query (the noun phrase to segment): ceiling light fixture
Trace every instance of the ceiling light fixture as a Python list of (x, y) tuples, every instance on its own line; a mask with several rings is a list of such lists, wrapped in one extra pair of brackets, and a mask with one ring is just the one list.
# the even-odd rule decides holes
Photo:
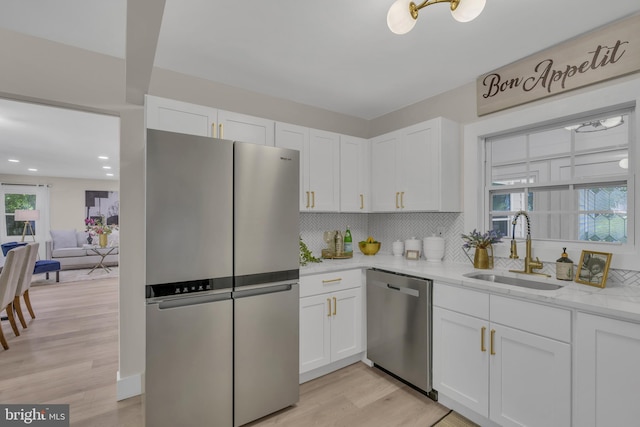
[(437, 3), (450, 3), (451, 13), (454, 19), (460, 22), (467, 22), (471, 21), (480, 15), (486, 4), (486, 0), (427, 0), (417, 5), (412, 0), (396, 0), (389, 9), (387, 16), (387, 23), (390, 30), (396, 34), (404, 34), (410, 31), (415, 25), (418, 15), (418, 10)]
[(619, 161), (619, 167), (623, 169), (628, 169), (628, 158), (624, 158)]
[(13, 159), (8, 159), (9, 162), (15, 163), (19, 163), (20, 161), (21, 160)]
[(28, 168), (28, 171), (35, 172), (36, 172), (39, 170), (35, 168)]
[(110, 158), (107, 156), (98, 156), (98, 159), (103, 160), (107, 160)]
[(111, 166), (104, 166), (101, 168), (106, 169), (111, 169)]

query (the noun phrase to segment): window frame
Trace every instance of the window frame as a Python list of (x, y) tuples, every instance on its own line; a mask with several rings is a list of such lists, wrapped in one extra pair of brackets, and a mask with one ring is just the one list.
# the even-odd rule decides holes
[[(633, 207), (633, 217), (629, 217), (629, 224), (634, 223), (634, 230), (629, 232), (627, 245), (615, 246), (594, 242), (566, 243), (567, 251), (572, 258), (578, 258), (582, 250), (602, 251), (603, 247), (614, 255), (612, 259), (612, 268), (640, 271), (637, 260), (640, 255), (639, 223), (640, 203), (638, 193), (638, 173), (640, 166), (638, 151), (640, 129), (640, 77), (623, 81), (608, 82), (590, 90), (585, 90), (579, 93), (536, 102), (508, 110), (495, 113), (465, 125), (463, 137), (464, 143), (464, 230), (484, 230), (488, 228), (488, 204), (484, 194), (484, 142), (486, 138), (509, 132), (513, 133), (532, 128), (537, 125), (543, 126), (558, 122), (557, 117), (563, 117), (568, 121), (580, 119), (591, 114), (596, 116), (620, 109), (634, 108), (629, 143), (629, 161), (628, 204)], [(545, 262), (555, 262), (565, 245), (558, 242), (551, 242), (537, 239), (535, 233), (535, 224), (532, 224), (533, 254)], [(509, 242), (493, 246), (497, 256), (507, 258), (509, 254)]]
[[(561, 118), (545, 125), (535, 125), (512, 132), (507, 132), (489, 137), (483, 138), (483, 184), (486, 209), (484, 213), (489, 228), (493, 228), (493, 218), (496, 213), (493, 209), (492, 196), (501, 193), (511, 194), (521, 192), (525, 194), (532, 193), (534, 209), (532, 219), (537, 211), (543, 213), (538, 220), (537, 230), (547, 230), (533, 237), (539, 240), (554, 241), (564, 243), (580, 243), (591, 242), (579, 239), (580, 230), (576, 228), (569, 233), (577, 239), (564, 238), (560, 236), (547, 238), (539, 237), (550, 233), (551, 224), (549, 215), (558, 214), (573, 214), (577, 219), (574, 226), (579, 228), (579, 220), (581, 213), (579, 206), (580, 197), (575, 192), (581, 188), (589, 188), (589, 184), (605, 187), (620, 185), (627, 187), (627, 217), (632, 219), (627, 224), (627, 238), (633, 238), (634, 220), (635, 216), (632, 192), (628, 191), (629, 183), (634, 177), (631, 168), (624, 172), (606, 175), (594, 175), (587, 177), (575, 176), (576, 160), (585, 155), (596, 155), (626, 150), (629, 158), (635, 117), (635, 108), (630, 106), (622, 108), (616, 108), (596, 114), (588, 113), (581, 117), (573, 117), (569, 120)], [(626, 127), (629, 138), (626, 145), (609, 145), (604, 147), (576, 149), (576, 132), (571, 132), (567, 151), (558, 152), (534, 156), (531, 151), (536, 149), (536, 136), (542, 133), (561, 131), (568, 126), (618, 115), (625, 116), (627, 123)], [(524, 143), (524, 152), (521, 157), (501, 162), (494, 162), (492, 156), (495, 148), (487, 149), (491, 143), (497, 143), (500, 149), (500, 142), (512, 140)], [(544, 191), (564, 190), (570, 192), (570, 201), (574, 208), (569, 210), (549, 210), (550, 206), (536, 189)], [(561, 165), (564, 158), (565, 167), (571, 168), (571, 179), (555, 179), (550, 175), (552, 162), (560, 160)], [(601, 250), (606, 250), (607, 245), (629, 245), (628, 239), (626, 242), (593, 242), (606, 246)], [(521, 209), (512, 209), (497, 214), (511, 216)], [(515, 169), (502, 176), (495, 175), (502, 168)], [(501, 181), (520, 181), (513, 184), (494, 185)], [(522, 227), (519, 223), (517, 228), (521, 235)], [(530, 212), (527, 202), (524, 211)], [(541, 176), (548, 176), (543, 181), (539, 180)], [(563, 174), (557, 173), (558, 178)], [(518, 235), (519, 240), (524, 236)]]
[[(575, 167), (575, 159), (584, 154), (599, 154), (621, 150), (622, 146), (609, 146), (598, 149), (576, 150), (575, 132), (571, 133), (569, 152), (551, 155), (531, 156), (532, 145), (531, 135), (547, 131), (552, 131), (577, 122), (586, 122), (620, 114), (627, 117), (629, 140), (626, 146), (628, 157), (633, 164), (633, 158), (631, 153), (632, 135), (635, 124), (635, 107), (616, 108), (596, 114), (588, 113), (580, 117), (572, 117), (570, 121), (562, 118), (542, 126), (536, 125), (513, 132), (486, 137), (482, 139), (483, 167), (483, 193), (485, 209), (483, 222), (487, 224), (487, 228), (492, 228), (492, 217), (495, 213), (492, 204), (492, 195), (512, 192), (533, 193), (533, 206), (539, 206), (544, 203), (536, 189), (549, 190), (567, 190), (571, 192), (573, 210), (555, 212), (562, 214), (575, 213), (580, 215), (579, 198), (575, 196), (575, 191), (582, 187), (589, 188), (589, 184), (607, 186), (623, 185), (627, 187), (627, 218), (637, 218), (634, 207), (634, 193), (629, 191), (629, 183), (633, 178), (633, 173), (629, 168), (625, 173), (584, 177), (576, 177), (573, 172)], [(579, 230), (575, 229), (579, 223), (579, 215), (576, 219), (572, 215), (570, 220), (574, 239), (569, 240), (558, 237), (550, 238), (535, 237), (532, 231), (532, 237), (540, 241), (557, 242), (561, 245), (591, 243), (598, 245), (601, 251), (610, 251), (613, 247), (622, 246), (624, 251), (633, 249), (635, 242), (634, 238), (635, 222), (627, 220), (627, 242), (604, 242), (579, 240)], [(521, 137), (525, 142), (525, 158), (492, 164), (492, 150), (488, 147), (491, 142), (510, 137)], [(572, 174), (572, 179), (540, 182), (541, 169), (531, 168), (540, 162), (563, 158), (568, 156)], [(494, 168), (514, 166), (524, 164), (524, 171), (498, 177), (498, 181), (520, 180), (519, 184), (492, 185), (496, 179)], [(552, 213), (547, 205), (529, 212), (528, 205), (525, 201), (527, 212), (535, 218), (535, 212)], [(535, 228), (539, 230), (547, 230), (550, 226), (548, 218), (544, 218), (544, 222), (538, 222)], [(504, 215), (515, 215), (516, 210), (504, 211)], [(518, 223), (517, 227), (522, 235), (523, 224)], [(520, 234), (515, 240), (524, 240)], [(509, 232), (506, 237), (512, 239)]]

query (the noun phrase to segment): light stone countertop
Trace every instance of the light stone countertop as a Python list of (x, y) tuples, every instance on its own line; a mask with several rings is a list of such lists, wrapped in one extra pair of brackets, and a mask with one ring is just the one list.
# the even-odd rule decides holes
[[(511, 273), (505, 270), (475, 270), (470, 263), (436, 263), (423, 260), (409, 261), (402, 257), (380, 254), (373, 256), (354, 254), (353, 259), (337, 260), (325, 260), (321, 263), (313, 263), (300, 268), (300, 275), (303, 276), (363, 268), (376, 268), (460, 286), (469, 289), (474, 289), (502, 295), (506, 295), (607, 316), (640, 322), (640, 287), (609, 284), (604, 289), (581, 284), (571, 281), (561, 281), (554, 278), (547, 278), (540, 276)], [(468, 278), (463, 275), (474, 271), (515, 277), (558, 284), (563, 288), (556, 290), (538, 290)]]

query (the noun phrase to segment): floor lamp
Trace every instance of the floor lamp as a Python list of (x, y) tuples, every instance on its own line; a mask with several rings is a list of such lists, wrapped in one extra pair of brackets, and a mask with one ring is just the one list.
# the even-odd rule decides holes
[(30, 221), (40, 220), (40, 210), (15, 210), (14, 215), (14, 221), (24, 221), (24, 224), (22, 236), (22, 241), (23, 243), (25, 238), (26, 232), (28, 227), (35, 243), (35, 234)]

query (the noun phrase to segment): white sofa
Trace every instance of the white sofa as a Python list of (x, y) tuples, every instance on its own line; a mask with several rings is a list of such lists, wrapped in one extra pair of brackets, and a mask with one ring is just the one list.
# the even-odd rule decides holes
[[(86, 268), (93, 268), (100, 260), (101, 256), (95, 253), (87, 244), (87, 233), (84, 231), (70, 230), (51, 230), (50, 233), (53, 240), (45, 241), (46, 255), (46, 259), (59, 261), (62, 270)], [(106, 256), (103, 262), (106, 266), (114, 266), (118, 265), (119, 254), (118, 241), (118, 231), (115, 231), (108, 236), (108, 246), (116, 246), (110, 254)], [(98, 244), (98, 237), (94, 235), (93, 244)]]

